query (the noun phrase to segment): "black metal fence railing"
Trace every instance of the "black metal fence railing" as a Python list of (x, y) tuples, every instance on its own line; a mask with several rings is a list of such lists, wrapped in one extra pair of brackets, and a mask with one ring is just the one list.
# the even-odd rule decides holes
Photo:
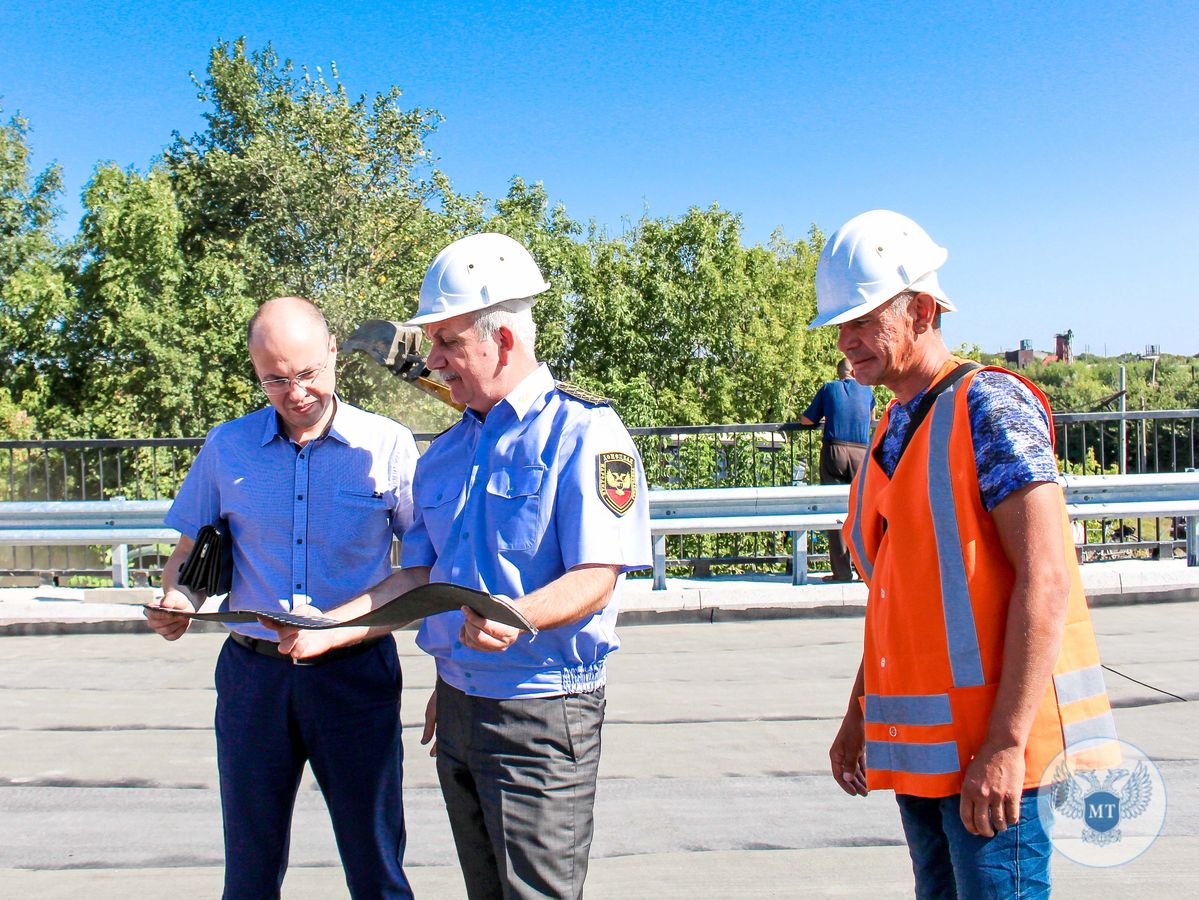
[(169, 499), (173, 496), (203, 442), (203, 438), (158, 438), (154, 439), (122, 439), (15, 441), (0, 441), (0, 501), (98, 500), (121, 496), (131, 499)]
[[(629, 429), (643, 461), (649, 487), (667, 489), (788, 486), (814, 483), (818, 477), (820, 445), (819, 431), (789, 423), (691, 426)], [(791, 559), (792, 533), (751, 532), (724, 534), (668, 535), (666, 539), (667, 566), (688, 568), (695, 575), (704, 576), (716, 571), (740, 570), (748, 566), (786, 569)], [(822, 532), (808, 535), (810, 559), (827, 560), (827, 542)]]
[[(131, 499), (167, 499), (173, 497), (203, 442), (202, 437), (111, 440), (0, 441), (0, 501)], [(818, 482), (821, 432), (789, 423), (631, 428), (651, 487), (667, 489), (784, 486)], [(1199, 467), (1199, 410), (1061, 414), (1055, 417), (1056, 444), (1062, 470), (1078, 474), (1179, 472)], [(699, 574), (762, 565), (784, 569), (791, 557), (791, 534), (747, 533), (743, 534), (670, 536), (667, 547), (668, 559)], [(1171, 555), (1183, 546), (1185, 520), (1164, 519), (1087, 521), (1077, 529), (1084, 559), (1131, 555), (1154, 556)], [(107, 570), (106, 548), (42, 548), (0, 547), (0, 572), (86, 572)], [(820, 565), (828, 557), (824, 534), (809, 533), (809, 559)], [(434, 434), (417, 434), (418, 444), (425, 447)]]
[(1180, 472), (1197, 467), (1199, 458), (1199, 410), (1157, 410), (1134, 412), (1065, 413), (1054, 416), (1058, 456), (1065, 464), (1062, 468), (1076, 474), (1126, 474)]
[[(23, 441), (0, 441), (0, 501), (54, 501), (103, 500), (121, 496), (133, 500), (169, 499), (174, 495), (204, 440), (200, 438), (161, 438), (157, 439), (115, 439)], [(58, 546), (0, 546), (0, 574), (54, 573), (58, 576), (95, 575), (111, 571), (110, 548)], [(131, 551), (131, 563), (158, 569), (168, 548), (142, 548)]]

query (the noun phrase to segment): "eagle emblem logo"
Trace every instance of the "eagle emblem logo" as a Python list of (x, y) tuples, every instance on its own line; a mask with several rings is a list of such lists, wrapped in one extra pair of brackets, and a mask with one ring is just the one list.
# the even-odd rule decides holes
[(636, 463), (632, 455), (621, 452), (608, 452), (597, 455), (597, 476), (599, 495), (605, 506), (618, 516), (623, 516), (632, 506), (637, 494)]
[(1148, 808), (1152, 799), (1153, 787), (1150, 771), (1143, 761), (1139, 761), (1134, 769), (1119, 768), (1104, 770), (1102, 780), (1099, 773), (1092, 771), (1073, 772), (1064, 760), (1055, 769), (1053, 782), (1049, 787), (1051, 804), (1055, 811), (1068, 818), (1082, 820), (1081, 841), (1101, 847), (1117, 843), (1122, 839), (1120, 823), (1141, 816)]

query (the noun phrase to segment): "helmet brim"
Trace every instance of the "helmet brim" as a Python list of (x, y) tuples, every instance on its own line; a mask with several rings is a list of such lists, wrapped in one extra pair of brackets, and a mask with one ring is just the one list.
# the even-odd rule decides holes
[[(863, 303), (845, 310), (838, 311), (834, 310), (819, 315), (808, 325), (806, 330), (812, 330), (819, 327), (839, 325), (855, 320), (890, 302), (895, 297), (890, 297), (883, 300)], [(945, 312), (956, 312), (957, 308), (950, 300), (928, 291), (916, 291), (920, 293), (928, 293), (933, 296), (940, 308)]]
[(477, 305), (470, 309), (452, 308), (417, 315), (402, 323), (406, 326), (423, 326), (463, 315), (480, 312), (506, 302), (525, 299), (529, 300), (529, 306), (533, 305), (533, 299), (551, 288), (549, 283), (543, 281), (542, 285), (536, 290), (523, 297), (510, 297), (505, 299)]

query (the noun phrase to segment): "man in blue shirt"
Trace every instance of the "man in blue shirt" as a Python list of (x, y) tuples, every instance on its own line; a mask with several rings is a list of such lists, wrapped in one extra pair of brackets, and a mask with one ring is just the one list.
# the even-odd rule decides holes
[[(403, 545), (403, 570), (334, 614), (349, 619), (425, 581), (448, 582), (513, 598), (539, 632), (535, 638), (464, 609), (425, 619), (417, 643), (437, 659), (438, 684), (427, 710), (424, 743), (436, 735), (437, 768), (469, 897), (581, 897), (589, 853), (608, 655), (619, 646), (615, 628), (624, 573), (652, 565), (645, 480), (640, 458), (623, 424), (605, 401), (560, 383), (535, 359), (532, 298), (549, 287), (526, 249), (504, 235), (480, 234), (457, 241), (436, 257), (422, 285), (418, 315), (407, 324), (421, 324), (433, 344), (427, 360), (466, 409), (461, 421), (435, 440), (418, 464), (414, 487), (416, 517)], [(285, 634), (281, 647), (299, 657), (370, 634), (363, 628)]]
[[(823, 421), (823, 438), (820, 461), (820, 484), (850, 484), (862, 463), (868, 446), (875, 402), (872, 389), (853, 380), (853, 368), (848, 359), (842, 358), (837, 366), (838, 380), (827, 382), (819, 389), (812, 402), (801, 418), (801, 425), (814, 426)], [(850, 582), (853, 577), (849, 550), (840, 530), (827, 531), (832, 576), (828, 580), (835, 582)]]
[[(238, 610), (287, 610), (338, 605), (390, 574), (390, 544), (409, 529), (413, 516), (411, 484), (418, 452), (411, 434), (404, 426), (345, 404), (334, 394), (337, 347), (319, 310), (308, 300), (288, 296), (264, 303), (249, 322), (249, 355), (270, 406), (212, 429), (165, 519), (182, 537), (163, 571), (163, 606), (191, 611), (204, 600), (177, 584), (179, 570), (202, 526), (224, 518), (233, 542), (232, 588), (221, 607)], [(405, 841), (401, 786), (402, 751), (398, 705), (401, 677), (394, 640), (378, 640), (336, 650), (299, 665), (279, 650), (275, 633), (259, 625), (235, 626), (216, 663), (217, 706), (215, 727), (226, 853), (225, 897), (277, 898), (286, 871), (292, 810), (303, 767), (308, 761), (326, 798), (352, 897), (412, 897), (402, 865)], [(170, 641), (183, 636), (190, 619), (150, 611), (149, 626)]]

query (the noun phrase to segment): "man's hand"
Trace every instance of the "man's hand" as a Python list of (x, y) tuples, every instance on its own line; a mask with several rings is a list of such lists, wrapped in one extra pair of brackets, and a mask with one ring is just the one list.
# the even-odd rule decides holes
[[(294, 659), (310, 659), (336, 647), (348, 645), (362, 639), (365, 629), (361, 628), (338, 628), (318, 630), (303, 629), (260, 618), (258, 623), (275, 631), (279, 638), (279, 649), (281, 653), (289, 655)], [(306, 604), (292, 608), (291, 612), (296, 615), (316, 617), (326, 617), (326, 613), (312, 605)]]
[(424, 728), (420, 742), (422, 746), (428, 744), (432, 741), (429, 751), (429, 757), (436, 757), (437, 753), (436, 731), (437, 713), (437, 693), (435, 687), (427, 703), (425, 711)]
[[(187, 631), (191, 623), (191, 618), (148, 609), (144, 611), (149, 627), (168, 641), (177, 640)], [(189, 612), (199, 609), (181, 590), (173, 589), (166, 592), (158, 604), (167, 609), (177, 609)]]
[(478, 651), (499, 652), (506, 650), (518, 639), (522, 631), (507, 625), (487, 619), (465, 606), (462, 609), (466, 619), (461, 629), (459, 638), (465, 646)]
[(1025, 770), (1024, 752), (1022, 747), (1008, 746), (996, 749), (986, 742), (967, 768), (962, 786), (960, 813), (965, 828), (972, 834), (988, 838), (1018, 823)]
[(855, 701), (846, 714), (829, 752), (832, 775), (838, 784), (847, 794), (864, 796), (868, 793), (865, 771), (865, 736), (863, 716)]

